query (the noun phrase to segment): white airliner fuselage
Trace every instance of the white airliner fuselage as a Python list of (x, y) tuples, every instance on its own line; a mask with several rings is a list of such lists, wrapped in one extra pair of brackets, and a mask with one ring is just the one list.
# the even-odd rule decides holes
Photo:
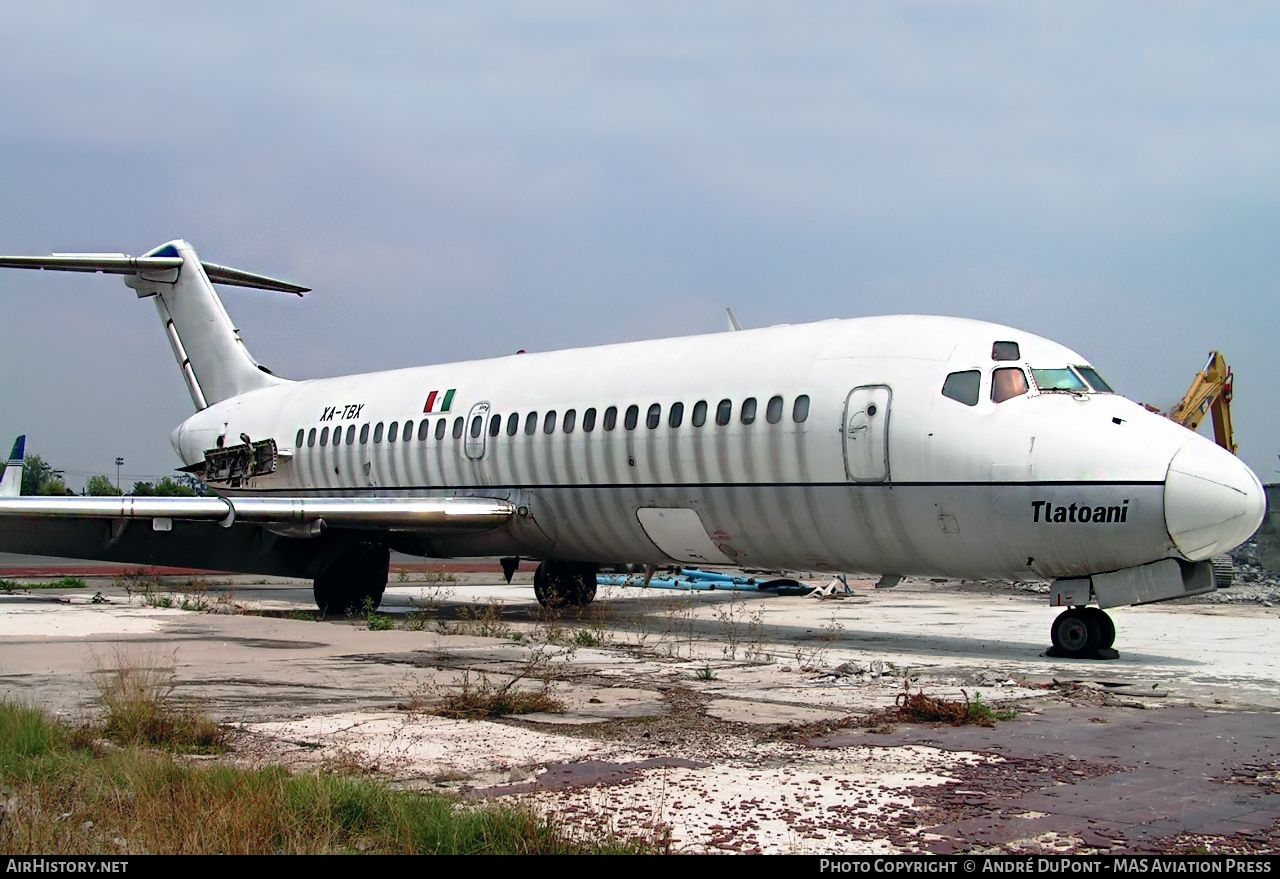
[[(1240, 461), (1206, 440), (1114, 393), (1032, 390), (996, 404), (990, 393), (994, 369), (1063, 369), (1088, 362), (1063, 346), (1007, 327), (951, 317), (890, 316), (621, 344), (277, 385), (217, 403), (182, 423), (173, 441), (185, 464), (197, 464), (219, 439), (272, 437), (293, 456), (269, 475), (247, 479), (230, 493), (333, 496), (475, 496), (508, 500), (524, 511), (504, 530), (423, 540), (422, 550), (433, 555), (516, 555), (589, 561), (670, 562), (964, 577), (1061, 578), (1126, 568), (1169, 556), (1200, 560), (1234, 547), (1257, 527), (1249, 515), (1261, 488)], [(1217, 490), (1236, 502), (1235, 516), (1222, 523), (1216, 506), (1208, 535), (1199, 520), (1170, 530), (1165, 505), (1192, 507)], [(978, 372), (975, 404), (942, 395), (948, 375)], [(1166, 481), (1174, 459), (1197, 462), (1196, 481)], [(1018, 361), (991, 361), (994, 342), (1017, 342)]]
[[(1179, 597), (1213, 588), (1206, 560), (1246, 540), (1263, 517), (1263, 488), (1245, 464), (1209, 441), (1112, 392), (1082, 356), (1054, 342), (1005, 326), (948, 317), (886, 316), (584, 348), (300, 382), (279, 380), (252, 363), (207, 279), (269, 280), (201, 263), (187, 244), (175, 242), (125, 266), (97, 256), (98, 269), (122, 272), (140, 296), (154, 297), (199, 410), (173, 432), (174, 445), (187, 468), (201, 473), (226, 500), (208, 499), (209, 506), (86, 508), (67, 515), (153, 519), (159, 531), (182, 518), (248, 522), (272, 539), (304, 544), (330, 529), (350, 529), (365, 550), (372, 544), (430, 556), (492, 555), (540, 559), (540, 595), (590, 601), (597, 565), (618, 563), (727, 565), (756, 568), (1055, 580), (1054, 602), (1073, 607), (1054, 628), (1054, 644), (1073, 656), (1108, 648), (1115, 628), (1089, 601), (1105, 606)], [(386, 558), (361, 561), (329, 543), (330, 575), (360, 579)], [(316, 574), (318, 600), (343, 589)], [(10, 266), (67, 268), (67, 257), (37, 265), (8, 258)], [(11, 515), (54, 515), (50, 510), (13, 506)]]

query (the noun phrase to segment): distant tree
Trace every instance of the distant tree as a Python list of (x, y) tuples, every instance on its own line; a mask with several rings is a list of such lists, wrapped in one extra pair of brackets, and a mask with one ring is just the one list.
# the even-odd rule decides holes
[(157, 482), (155, 488), (156, 496), (177, 497), (186, 497), (195, 496), (196, 493), (193, 488), (174, 479), (166, 476)]
[(176, 480), (170, 477), (163, 477), (157, 483), (145, 482), (139, 482), (135, 483), (130, 493), (135, 496), (154, 496), (171, 497), (180, 496), (189, 497), (197, 494), (194, 488), (184, 482)]
[(85, 487), (85, 494), (92, 496), (116, 496), (122, 493), (115, 485), (108, 476), (99, 474), (91, 477), (87, 480)]
[(21, 488), (22, 495), (63, 495), (68, 494), (68, 490), (60, 472), (55, 470), (37, 454), (28, 454), (25, 459)]

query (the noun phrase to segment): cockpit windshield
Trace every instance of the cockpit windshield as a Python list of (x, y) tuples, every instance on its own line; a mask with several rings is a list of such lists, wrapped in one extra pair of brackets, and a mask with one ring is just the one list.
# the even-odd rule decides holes
[(1102, 393), (1114, 393), (1113, 389), (1103, 380), (1096, 370), (1089, 366), (1079, 365), (1074, 368), (1084, 379), (1094, 391)]
[(1049, 369), (1037, 369), (1033, 368), (1032, 371), (1037, 388), (1042, 392), (1061, 391), (1079, 393), (1087, 392), (1089, 388), (1081, 378), (1071, 368)]

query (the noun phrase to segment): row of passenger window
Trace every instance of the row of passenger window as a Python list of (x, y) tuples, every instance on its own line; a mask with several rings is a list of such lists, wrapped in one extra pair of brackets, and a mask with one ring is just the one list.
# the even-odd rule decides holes
[[(361, 425), (359, 429), (353, 424), (344, 427), (299, 429), (296, 438), (296, 447), (337, 445), (358, 443), (407, 442), (413, 438), (415, 422), (411, 419), (403, 422), (390, 422), (385, 429), (383, 423)], [(540, 424), (543, 434), (554, 434), (558, 428), (564, 433), (571, 433), (580, 428), (584, 432), (593, 432), (597, 426), (597, 408), (583, 410), (580, 425), (576, 409), (565, 410), (562, 419), (554, 409), (541, 414), (533, 410), (524, 415), (512, 413), (505, 418), (505, 434), (512, 437), (520, 433), (522, 420), (524, 435), (537, 434)], [(437, 418), (432, 430), (431, 419), (423, 419), (417, 423), (417, 441), (425, 441), (434, 433), (435, 440), (444, 440), (448, 432), (457, 440), (466, 432), (474, 439), (486, 431), (485, 417), (476, 415), (468, 427), (463, 417), (454, 417), (451, 432), (447, 417)], [(765, 403), (764, 421), (775, 425), (784, 418), (785, 404), (782, 396), (776, 394)], [(738, 420), (746, 426), (757, 421), (759, 405), (756, 398), (748, 397), (738, 406)], [(716, 406), (713, 419), (717, 425), (726, 426), (733, 420), (733, 401), (724, 398)], [(681, 427), (685, 419), (685, 405), (677, 401), (666, 410), (665, 424), (672, 429)], [(791, 418), (796, 423), (806, 422), (809, 412), (809, 396), (800, 394), (792, 403)], [(708, 401), (701, 400), (693, 405), (689, 420), (693, 427), (704, 427), (710, 413)], [(656, 429), (664, 422), (663, 406), (654, 402), (645, 413), (645, 428)], [(609, 406), (598, 420), (603, 431), (615, 431), (619, 420), (618, 407)], [(622, 414), (622, 424), (625, 430), (635, 430), (639, 425), (640, 407), (632, 404)], [(503, 432), (504, 416), (496, 414), (488, 418), (487, 435), (495, 437)]]

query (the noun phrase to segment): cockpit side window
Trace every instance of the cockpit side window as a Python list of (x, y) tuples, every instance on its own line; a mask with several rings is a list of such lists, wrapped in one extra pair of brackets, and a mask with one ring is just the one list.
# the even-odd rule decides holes
[(948, 374), (946, 378), (942, 390), (944, 396), (970, 406), (977, 405), (980, 393), (981, 373), (978, 369)]
[(1016, 361), (1021, 360), (1019, 343), (1011, 341), (997, 341), (993, 343), (992, 354), (992, 360), (997, 361)]
[(1029, 391), (1029, 387), (1026, 376), (1022, 369), (1014, 367), (1006, 367), (993, 370), (992, 380), (991, 397), (994, 402), (1000, 403), (1012, 398), (1025, 394)]

